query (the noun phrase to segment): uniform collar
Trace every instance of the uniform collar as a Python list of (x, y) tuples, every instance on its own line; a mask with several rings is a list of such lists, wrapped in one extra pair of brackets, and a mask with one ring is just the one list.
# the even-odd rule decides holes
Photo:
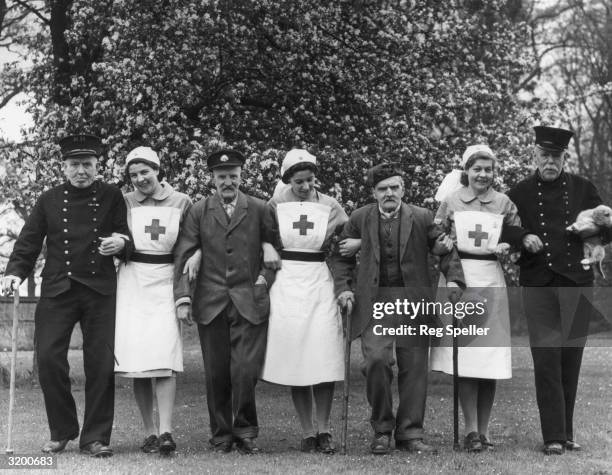
[(465, 203), (470, 203), (476, 199), (477, 199), (482, 203), (490, 203), (493, 199), (495, 191), (491, 187), (482, 195), (477, 196), (469, 186), (463, 186), (459, 191), (459, 196), (461, 200)]
[(555, 180), (551, 181), (546, 181), (542, 180), (540, 173), (538, 169), (536, 169), (535, 174), (535, 178), (536, 182), (543, 184), (541, 185), (553, 186), (561, 184), (564, 185), (566, 184), (567, 180), (566, 181), (567, 176), (564, 170), (562, 170), (558, 177)]
[(86, 188), (80, 188), (76, 187), (73, 185), (68, 181), (65, 182), (65, 189), (70, 192), (73, 193), (82, 193), (80, 194), (95, 193), (98, 189), (98, 182), (99, 181), (95, 180), (94, 181), (91, 186), (90, 186)]
[(171, 193), (173, 189), (169, 184), (165, 182), (161, 182), (159, 190), (151, 196), (143, 194), (140, 190), (136, 189), (134, 191), (134, 196), (138, 202), (142, 202), (149, 198), (159, 201), (166, 199)]

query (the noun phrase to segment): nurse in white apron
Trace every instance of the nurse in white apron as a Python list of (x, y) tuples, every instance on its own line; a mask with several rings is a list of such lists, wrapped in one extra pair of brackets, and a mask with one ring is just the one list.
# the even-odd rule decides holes
[[(461, 174), (454, 171), (441, 187), (436, 197), (442, 202), (436, 216), (436, 222), (449, 229), (459, 251), (467, 288), (462, 297), (462, 301), (483, 302), (484, 314), (474, 315), (470, 323), (487, 330), (487, 335), (471, 336), (467, 339), (458, 338), (458, 359), (459, 397), (465, 421), (466, 436), (464, 442), (465, 449), (471, 452), (494, 449), (489, 439), (488, 427), (495, 394), (497, 380), (511, 378), (510, 322), (506, 286), (503, 271), (497, 257), (507, 252), (510, 246), (499, 242), (502, 226), (520, 225), (516, 207), (507, 196), (492, 189), (493, 177), (496, 159), (490, 148), (484, 144), (467, 147), (461, 164), (464, 170)], [(452, 337), (447, 336), (439, 341), (432, 341), (430, 361), (432, 370), (453, 374), (452, 357)], [(444, 328), (451, 323), (451, 314), (441, 317)], [(453, 177), (461, 177), (455, 184), (451, 184)], [(446, 283), (441, 279), (440, 287)]]
[(261, 378), (269, 382), (290, 386), (292, 397), (303, 431), (301, 451), (308, 452), (334, 453), (329, 424), (335, 382), (343, 379), (344, 372), (342, 323), (335, 299), (333, 279), (325, 259), (330, 240), (338, 228), (348, 221), (348, 217), (336, 200), (319, 192), (314, 188), (316, 165), (316, 158), (304, 150), (292, 150), (286, 156), (281, 166), (282, 179), (287, 185), (278, 189), (270, 203), (276, 210), (282, 246), (281, 256), (282, 265), (270, 290), (271, 305), (266, 356)]
[[(136, 249), (126, 264), (120, 264), (118, 271), (115, 344), (116, 372), (119, 376), (133, 378), (135, 398), (143, 419), (146, 437), (141, 448), (142, 452), (169, 454), (175, 450), (176, 445), (172, 437), (172, 417), (176, 388), (176, 373), (183, 371), (182, 345), (179, 324), (175, 314), (173, 291), (173, 249), (177, 239), (180, 225), (191, 205), (190, 197), (175, 191), (166, 183), (159, 182), (160, 162), (156, 152), (148, 147), (138, 147), (129, 153), (126, 159), (125, 173), (136, 190), (124, 196), (128, 210), (128, 222)], [(156, 397), (159, 416), (159, 431), (153, 417), (154, 392)], [(199, 250), (188, 265), (198, 267), (201, 254)]]

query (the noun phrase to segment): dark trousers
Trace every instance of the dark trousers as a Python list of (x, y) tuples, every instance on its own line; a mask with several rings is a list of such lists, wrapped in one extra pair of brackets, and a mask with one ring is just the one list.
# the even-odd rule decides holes
[(589, 301), (591, 288), (581, 286), (561, 276), (557, 276), (545, 287), (523, 287), (523, 301), (529, 330), (531, 350), (534, 366), (535, 386), (544, 443), (573, 440), (573, 416), (580, 370), (588, 326), (590, 306)]
[(545, 443), (557, 441), (564, 442), (568, 440), (573, 440), (573, 415), (583, 351), (583, 348), (531, 348), (534, 365), (534, 371), (537, 401), (538, 405), (543, 439)]
[(198, 328), (204, 363), (207, 400), (212, 436), (211, 443), (214, 445), (235, 439), (253, 438), (258, 436), (258, 425), (255, 398), (255, 387), (264, 361), (267, 332), (267, 322), (255, 326), (240, 315), (231, 302), (211, 323), (206, 325), (198, 324)]
[[(412, 345), (397, 345), (396, 337), (374, 335), (373, 326), (381, 322), (373, 319), (361, 335), (361, 342), (364, 359), (364, 372), (366, 379), (367, 398), (372, 410), (371, 417), (371, 424), (375, 433), (390, 433), (395, 430), (395, 440), (406, 440), (422, 438), (424, 433), (423, 427), (427, 390), (428, 364), (428, 338), (421, 338)], [(398, 368), (399, 405), (396, 418), (393, 413), (392, 385), (394, 360), (393, 355), (394, 343)]]
[(103, 295), (73, 280), (70, 289), (56, 297), (41, 297), (35, 312), (35, 335), (40, 382), (43, 393), (52, 440), (75, 439), (79, 434), (79, 426), (74, 398), (71, 393), (71, 385), (69, 375), (69, 366), (67, 357), (71, 334), (76, 323), (80, 323), (83, 336), (83, 350), (85, 381), (85, 411), (79, 445), (82, 447), (90, 442), (99, 441), (107, 445), (110, 441), (114, 412), (114, 359), (113, 355), (115, 322), (115, 294)]

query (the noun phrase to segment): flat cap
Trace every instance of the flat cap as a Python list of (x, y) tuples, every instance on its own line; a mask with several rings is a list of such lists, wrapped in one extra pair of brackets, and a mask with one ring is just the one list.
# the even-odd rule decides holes
[(566, 129), (546, 126), (535, 126), (534, 131), (536, 136), (535, 140), (535, 144), (546, 150), (554, 151), (558, 152), (567, 149), (570, 140), (574, 134), (572, 131)]
[(402, 177), (403, 173), (398, 163), (382, 163), (377, 165), (376, 165), (369, 169), (367, 175), (366, 183), (370, 186), (374, 187), (381, 181), (394, 176), (398, 176)]
[(100, 138), (96, 136), (88, 134), (77, 134), (64, 137), (58, 142), (61, 149), (62, 159), (77, 158), (82, 158), (92, 156), (98, 157), (102, 154), (103, 146)]
[(209, 169), (213, 169), (219, 167), (231, 167), (238, 166), (242, 167), (245, 161), (245, 157), (239, 152), (234, 150), (229, 149), (225, 149), (212, 153), (207, 159), (207, 165)]

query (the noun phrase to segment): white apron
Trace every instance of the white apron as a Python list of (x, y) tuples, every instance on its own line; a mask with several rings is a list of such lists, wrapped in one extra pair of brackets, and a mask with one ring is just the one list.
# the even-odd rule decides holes
[[(155, 264), (135, 262), (120, 265), (118, 273), (115, 348), (116, 363), (114, 372), (125, 373), (131, 377), (139, 377), (138, 373), (144, 373), (140, 377), (150, 377), (153, 370), (157, 376), (183, 370), (182, 347), (179, 324), (175, 312), (173, 292), (174, 264)], [(143, 206), (131, 208), (131, 220), (130, 224), (136, 252), (147, 254), (171, 254), (178, 235), (181, 212), (180, 208), (157, 206)], [(167, 370), (162, 373), (156, 370)]]
[[(273, 383), (295, 386), (306, 386), (343, 379), (344, 369), (342, 323), (335, 301), (333, 280), (326, 262), (309, 262), (283, 259), (281, 269), (277, 272), (275, 281), (270, 290), (271, 311), (269, 320), (266, 356), (262, 372), (262, 379)], [(285, 250), (304, 252), (318, 252), (325, 239), (331, 207), (311, 202), (287, 202), (276, 205), (281, 239)]]
[[(464, 320), (480, 327), (489, 329), (487, 336), (472, 336), (458, 339), (458, 376), (467, 377), (489, 379), (511, 379), (511, 356), (510, 325), (508, 301), (504, 276), (500, 263), (496, 260), (461, 259), (466, 285), (461, 301), (485, 302), (486, 314)], [(503, 222), (503, 215), (477, 211), (463, 211), (453, 213), (457, 238), (457, 246), (460, 251), (478, 255), (492, 254), (498, 243)], [(452, 337), (446, 335), (441, 339), (432, 339), (430, 362), (432, 370), (453, 374), (452, 359)], [(441, 320), (444, 328), (453, 322), (451, 316), (442, 316)], [(446, 281), (441, 274), (439, 287), (446, 287)], [(489, 344), (494, 346), (481, 346)]]

